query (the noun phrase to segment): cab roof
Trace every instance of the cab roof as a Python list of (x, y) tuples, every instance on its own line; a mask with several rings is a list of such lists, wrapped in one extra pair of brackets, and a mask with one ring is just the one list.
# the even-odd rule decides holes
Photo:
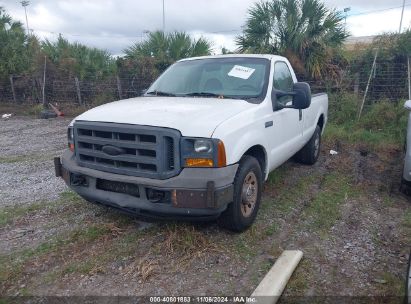
[(283, 60), (287, 58), (281, 56), (270, 54), (227, 54), (225, 55), (217, 55), (203, 56), (187, 58), (179, 60), (180, 61), (186, 61), (202, 59), (223, 58), (259, 58), (271, 60)]

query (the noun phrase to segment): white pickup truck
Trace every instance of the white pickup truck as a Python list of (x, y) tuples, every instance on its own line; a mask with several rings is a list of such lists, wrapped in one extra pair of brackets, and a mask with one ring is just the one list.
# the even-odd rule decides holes
[(320, 151), (321, 135), (327, 122), (328, 98), (326, 94), (311, 95), (309, 84), (298, 82), (291, 66), (286, 58), (273, 55), (225, 55), (184, 59), (172, 65), (155, 81), (142, 97), (112, 102), (87, 111), (74, 119), (68, 129), (68, 148), (61, 158), (54, 158), (56, 175), (61, 176), (72, 189), (88, 201), (99, 203), (147, 216), (199, 219), (217, 219), (223, 226), (235, 231), (242, 231), (248, 228), (255, 220), (261, 199), (262, 185), (272, 171), (293, 156), (302, 163), (313, 164), (317, 161)]

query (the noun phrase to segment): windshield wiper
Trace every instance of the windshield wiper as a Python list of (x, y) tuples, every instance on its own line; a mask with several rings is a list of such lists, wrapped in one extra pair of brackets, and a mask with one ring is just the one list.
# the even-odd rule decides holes
[(145, 93), (148, 95), (162, 96), (166, 96), (175, 97), (176, 95), (171, 93), (159, 91), (152, 91)]
[(186, 96), (190, 96), (197, 97), (195, 96), (204, 97), (212, 97), (221, 98), (225, 98), (227, 97), (221, 94), (219, 94), (208, 92), (193, 92), (191, 93), (187, 93), (183, 95)]
[(189, 96), (198, 97), (196, 96), (203, 97), (212, 97), (224, 99), (240, 99), (247, 100), (259, 97), (258, 95), (256, 96), (238, 96), (232, 95), (234, 96), (227, 95), (217, 94), (209, 92), (192, 92), (194, 93), (189, 93), (182, 95), (185, 96)]

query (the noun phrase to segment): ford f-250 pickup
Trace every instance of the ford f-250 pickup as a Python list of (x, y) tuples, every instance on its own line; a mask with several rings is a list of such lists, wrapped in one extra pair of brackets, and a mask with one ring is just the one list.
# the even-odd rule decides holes
[(293, 156), (302, 163), (313, 164), (317, 161), (320, 151), (321, 135), (327, 122), (328, 98), (326, 94), (312, 95), (308, 83), (299, 83), (287, 58), (273, 55), (221, 55), (184, 59), (172, 65), (153, 83), (143, 96), (109, 103), (87, 111), (74, 119), (68, 127), (68, 148), (60, 158), (54, 158), (56, 175), (62, 177), (70, 188), (89, 201), (103, 204), (147, 216), (199, 219), (215, 219), (229, 230), (242, 231), (248, 228), (255, 220), (261, 199), (262, 185), (272, 171)]

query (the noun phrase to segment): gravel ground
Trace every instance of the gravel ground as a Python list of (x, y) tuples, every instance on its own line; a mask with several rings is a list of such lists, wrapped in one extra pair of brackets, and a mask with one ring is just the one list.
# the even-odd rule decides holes
[(59, 156), (66, 147), (66, 129), (71, 119), (63, 118), (46, 120), (23, 117), (14, 117), (8, 120), (0, 119), (0, 206), (7, 206), (26, 203), (43, 200), (54, 200), (58, 199), (59, 195), (65, 188), (64, 182), (57, 178), (52, 174), (54, 170), (53, 159), (54, 156)]
[[(363, 153), (365, 149), (338, 143), (339, 154), (331, 157), (328, 152), (335, 147), (335, 143), (324, 143), (319, 162), (311, 167), (288, 162), (274, 172), (264, 189), (262, 204), (256, 223), (246, 233), (234, 234), (221, 229), (215, 223), (195, 224), (164, 222), (149, 222), (122, 214), (112, 209), (88, 203), (69, 191), (62, 181), (54, 176), (53, 157), (59, 155), (66, 146), (66, 128), (70, 119), (40, 120), (15, 116), (9, 120), (0, 120), (0, 295), (249, 295), (257, 285), (283, 249), (302, 249), (304, 258), (286, 287), (285, 296), (402, 296), (411, 234), (411, 200), (398, 192), (401, 173), (402, 155), (399, 149), (389, 148), (380, 151)], [(333, 218), (331, 223), (323, 223), (324, 217)], [(329, 211), (328, 203), (339, 202)], [(17, 208), (31, 207), (23, 212)]]

